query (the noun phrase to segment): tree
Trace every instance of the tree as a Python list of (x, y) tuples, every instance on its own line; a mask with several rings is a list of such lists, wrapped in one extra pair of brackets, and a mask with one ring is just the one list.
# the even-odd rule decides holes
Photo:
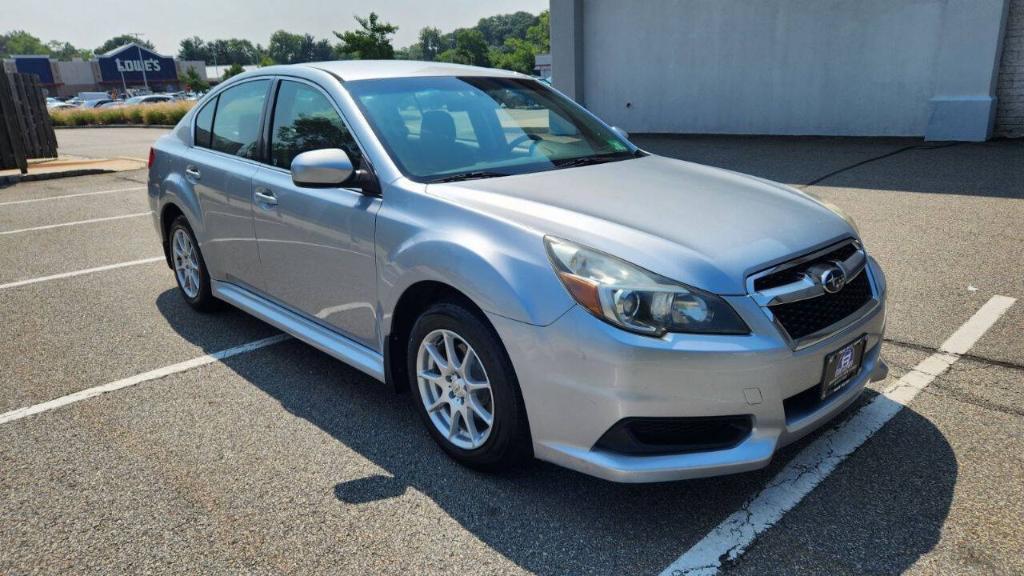
[(455, 35), (454, 47), (446, 50), (439, 55), (438, 60), (447, 62), (483, 66), (489, 66), (488, 46), (482, 32), (473, 28), (455, 30)]
[(420, 53), (420, 59), (428, 61), (433, 61), (437, 59), (439, 54), (450, 48), (443, 33), (437, 27), (423, 27), (419, 33), (419, 40), (418, 45)]
[(517, 71), (526, 74), (532, 74), (534, 71), (536, 54), (550, 53), (550, 34), (549, 11), (543, 11), (539, 16), (535, 24), (526, 30), (525, 39), (507, 37), (501, 49), (492, 49), (489, 54), (492, 66), (505, 69)]
[(244, 72), (243, 68), (240, 64), (236, 63), (232, 63), (222, 74), (222, 80), (226, 80), (232, 77), (240, 74)]
[(512, 14), (502, 14), (480, 19), (475, 28), (482, 33), (486, 42), (490, 46), (500, 47), (504, 46), (507, 39), (511, 37), (525, 40), (527, 31), (530, 27), (536, 24), (538, 17), (523, 10)]
[(355, 17), (361, 29), (341, 33), (336, 31), (334, 33), (342, 42), (338, 49), (341, 54), (353, 59), (394, 59), (395, 53), (391, 41), (391, 36), (398, 30), (397, 26), (381, 21), (375, 12), (371, 12), (367, 18)]
[(196, 35), (192, 37), (181, 40), (179, 44), (178, 59), (188, 61), (211, 61), (210, 55), (210, 51), (204, 40)]
[(507, 38), (505, 45), (505, 50), (491, 49), (489, 56), (491, 66), (527, 74), (532, 74), (535, 66), (535, 47), (527, 41), (517, 38)]
[(6, 57), (16, 55), (44, 55), (50, 52), (46, 45), (38, 38), (28, 32), (21, 30), (16, 30), (5, 34), (0, 34), (0, 56)]
[(204, 92), (209, 90), (209, 84), (199, 76), (194, 67), (190, 66), (185, 73), (179, 76), (179, 82), (188, 88), (188, 90), (195, 92)]
[(271, 36), (267, 51), (269, 57), (278, 63), (285, 64), (295, 63), (300, 56), (302, 37), (301, 35), (289, 33), (283, 30), (279, 30)]
[(547, 9), (540, 13), (536, 24), (528, 29), (526, 33), (526, 39), (534, 48), (536, 54), (543, 54), (550, 53), (550, 13)]
[(92, 56), (92, 52), (88, 50), (82, 50), (78, 49), (68, 42), (62, 42), (54, 40), (46, 44), (48, 54), (54, 59), (67, 61), (75, 58), (90, 59)]
[[(274, 62), (281, 64), (289, 64), (316, 61), (332, 60), (334, 56), (334, 48), (327, 39), (316, 40), (311, 34), (292, 34), (280, 29), (272, 35), (265, 54)], [(264, 56), (260, 56), (260, 63), (264, 61)], [(254, 49), (255, 53), (259, 55), (259, 50)]]
[(127, 44), (134, 43), (150, 50), (154, 50), (154, 45), (150, 42), (139, 37), (133, 34), (122, 34), (109, 39), (92, 51), (99, 55), (103, 54)]

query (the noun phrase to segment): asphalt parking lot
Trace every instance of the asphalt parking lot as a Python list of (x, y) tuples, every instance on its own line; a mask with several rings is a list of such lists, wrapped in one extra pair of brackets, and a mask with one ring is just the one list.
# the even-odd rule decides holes
[[(826, 435), (843, 431), (864, 407), (911, 374), (996, 295), (1016, 299), (972, 345), (804, 497), (719, 570), (726, 574), (1023, 574), (1024, 568), (1024, 237), (1024, 140), (937, 146), (914, 140), (708, 137), (636, 139), (648, 150), (800, 185), (841, 207), (857, 220), (868, 250), (881, 261), (889, 280), (888, 327), (883, 357), (892, 370), (829, 428), (788, 448), (764, 471), (711, 479), (653, 485), (615, 485), (539, 462), (501, 477), (473, 472), (454, 464), (433, 444), (405, 397), (294, 339), (183, 368), (181, 363), (275, 335), (276, 330), (234, 309), (211, 315), (196, 314), (179, 298), (147, 213), (143, 171), (19, 184), (0, 193), (0, 574), (225, 573), (278, 574), (660, 574), (694, 549)], [(7, 422), (3, 414), (176, 365), (171, 374)], [(101, 150), (118, 130), (61, 131), (81, 149)], [(148, 130), (130, 130), (132, 141), (108, 144), (130, 156), (145, 157)]]

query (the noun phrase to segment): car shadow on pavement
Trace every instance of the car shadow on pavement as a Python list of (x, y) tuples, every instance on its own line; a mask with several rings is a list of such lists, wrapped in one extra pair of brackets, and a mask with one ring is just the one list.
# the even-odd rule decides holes
[[(175, 288), (160, 293), (156, 299), (156, 307), (174, 331), (186, 340), (208, 353), (215, 352), (275, 334), (280, 333), (277, 329), (238, 309), (228, 305), (213, 313), (199, 313), (192, 309), (184, 300), (179, 290)], [(168, 270), (168, 274), (173, 278), (173, 272)]]
[[(633, 485), (609, 483), (539, 461), (505, 474), (483, 474), (455, 464), (433, 442), (414, 411), (409, 394), (396, 394), (392, 389), (300, 342), (290, 341), (258, 351), (259, 363), (245, 354), (224, 360), (226, 366), (281, 404), (288, 412), (309, 422), (387, 472), (309, 489), (332, 492), (339, 503), (358, 515), (360, 506), (403, 496), (410, 487), (423, 494), (478, 539), (525, 570), (541, 574), (615, 574), (658, 573), (760, 489), (813, 436), (785, 449), (766, 470), (717, 478), (659, 484)], [(957, 474), (957, 462), (945, 438), (930, 422), (908, 409), (900, 416), (913, 430), (904, 440), (913, 444), (894, 470), (890, 465), (864, 485), (841, 486), (842, 533), (831, 533), (812, 526), (813, 538), (828, 542), (846, 542), (847, 547), (822, 547), (816, 554), (835, 551), (822, 567), (831, 574), (842, 564), (857, 565), (863, 553), (885, 561), (868, 572), (897, 575), (935, 546), (948, 513)], [(167, 318), (183, 337), (203, 345), (202, 333), (186, 328), (192, 323)], [(160, 311), (178, 313), (178, 307), (163, 305)], [(806, 565), (795, 564), (793, 572), (807, 572)], [(890, 500), (899, 504), (876, 506)]]

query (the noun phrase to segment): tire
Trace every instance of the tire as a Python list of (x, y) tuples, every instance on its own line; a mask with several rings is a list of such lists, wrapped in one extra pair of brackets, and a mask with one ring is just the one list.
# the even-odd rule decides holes
[[(418, 412), (431, 435), (444, 451), (457, 461), (472, 468), (488, 471), (507, 469), (528, 461), (533, 455), (529, 427), (519, 385), (507, 353), (497, 335), (487, 322), (458, 302), (445, 301), (434, 305), (418, 318), (411, 331), (407, 351), (407, 364), (411, 396)], [(448, 364), (448, 344), (455, 348), (456, 367)], [(427, 343), (433, 344), (437, 357), (428, 350)], [(458, 422), (457, 430), (453, 431), (451, 424), (453, 417)], [(492, 416), (488, 425), (484, 417), (487, 412)], [(483, 380), (488, 384), (486, 390), (480, 386)], [(466, 418), (473, 420), (471, 428)], [(431, 411), (428, 406), (438, 408)]]
[(197, 241), (192, 230), (184, 216), (178, 216), (172, 223), (168, 231), (168, 247), (172, 268), (180, 293), (185, 301), (197, 311), (208, 312), (219, 309), (222, 305), (212, 294), (210, 276)]

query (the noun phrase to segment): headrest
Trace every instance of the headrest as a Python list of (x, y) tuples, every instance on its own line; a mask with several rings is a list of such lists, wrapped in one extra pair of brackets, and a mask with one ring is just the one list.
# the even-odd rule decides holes
[(455, 141), (455, 128), (454, 121), (449, 113), (439, 110), (433, 110), (423, 113), (421, 124), (421, 133), (423, 136), (432, 137), (440, 140)]

